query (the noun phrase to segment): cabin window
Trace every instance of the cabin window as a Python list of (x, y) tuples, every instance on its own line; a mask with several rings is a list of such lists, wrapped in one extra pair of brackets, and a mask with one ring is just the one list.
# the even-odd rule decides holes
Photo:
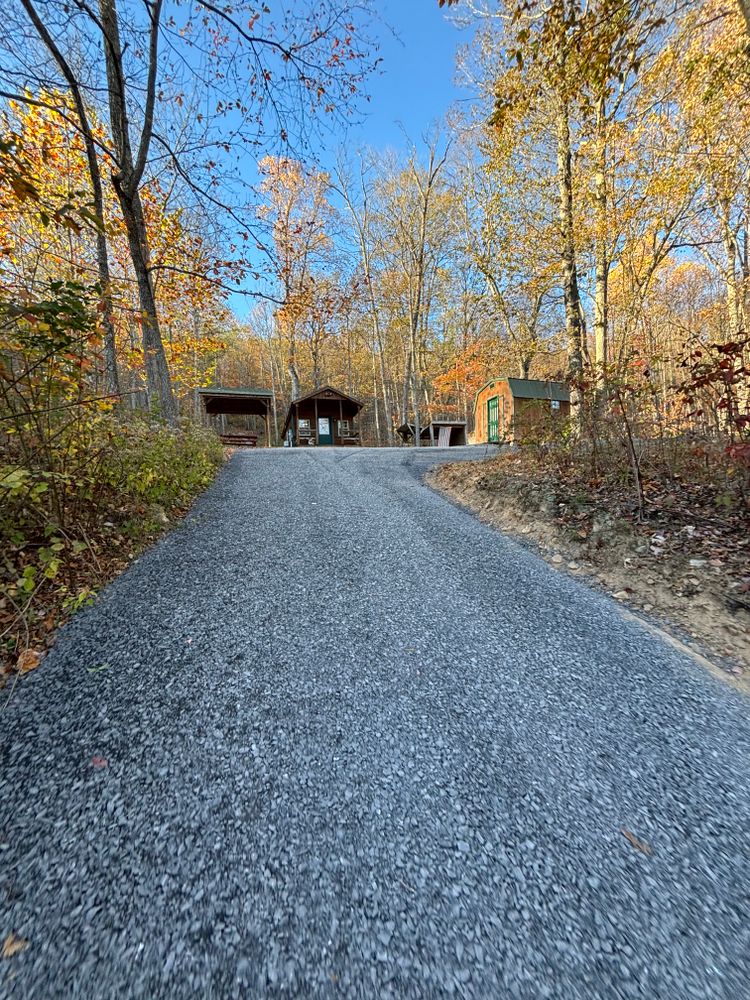
[(551, 408), (552, 412), (559, 411), (560, 407), (560, 402), (557, 400), (551, 400)]
[(338, 421), (338, 432), (340, 436), (344, 436), (349, 435), (351, 428), (349, 419), (343, 419)]
[(302, 418), (298, 420), (298, 433), (300, 437), (311, 437), (311, 427), (310, 420)]

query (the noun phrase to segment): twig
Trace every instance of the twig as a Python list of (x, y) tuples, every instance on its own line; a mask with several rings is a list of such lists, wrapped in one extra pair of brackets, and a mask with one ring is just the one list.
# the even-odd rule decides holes
[(10, 702), (14, 692), (18, 679), (20, 675), (16, 670), (12, 686), (7, 699), (4, 704), (2, 709), (3, 713), (8, 706)]

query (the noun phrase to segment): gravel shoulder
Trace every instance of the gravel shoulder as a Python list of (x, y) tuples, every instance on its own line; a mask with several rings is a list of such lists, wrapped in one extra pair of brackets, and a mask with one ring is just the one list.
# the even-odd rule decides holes
[(614, 494), (590, 494), (547, 473), (529, 454), (506, 450), (490, 461), (445, 464), (429, 472), (427, 482), (489, 524), (531, 546), (557, 568), (585, 579), (591, 585), (603, 588), (627, 608), (686, 645), (724, 678), (750, 694), (750, 539), (747, 528), (736, 518), (720, 527), (696, 510), (651, 511), (651, 517), (640, 525), (623, 513)]
[[(615, 602), (563, 573), (423, 485), (423, 472), (448, 456), (439, 450), (311, 449), (237, 453), (180, 527), (137, 562), (64, 630), (44, 664), (22, 683), (0, 719), (0, 942), (12, 932), (29, 946), (0, 964), (0, 997), (67, 998), (464, 997), (739, 1000), (750, 982), (750, 776), (749, 701), (621, 613)], [(477, 449), (451, 449), (450, 459), (477, 458)]]

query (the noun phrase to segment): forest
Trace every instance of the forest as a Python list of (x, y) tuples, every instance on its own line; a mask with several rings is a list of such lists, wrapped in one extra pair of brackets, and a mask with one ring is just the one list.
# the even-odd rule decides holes
[[(275, 440), (291, 398), (329, 383), (363, 400), (363, 443), (394, 446), (400, 423), (451, 417), (472, 422), (474, 395), (488, 379), (507, 375), (568, 381), (575, 406), (561, 439), (534, 442), (528, 460), (589, 490), (620, 490), (627, 515), (645, 521), (652, 505), (687, 507), (691, 516), (718, 520), (735, 541), (745, 531), (750, 464), (750, 14), (743, 0), (435, 1), (424, 17), (449, 17), (466, 30), (456, 58), (456, 79), (470, 96), (397, 149), (355, 148), (345, 141), (348, 122), (367, 113), (367, 86), (378, 71), (378, 10), (358, 0), (312, 0), (288, 5), (218, 2), (10, 0), (0, 50), (0, 628), (3, 658), (17, 670), (31, 669), (58, 619), (82, 606), (210, 482), (223, 458), (219, 441), (202, 419), (199, 388), (257, 386), (273, 389)], [(735, 547), (736, 580), (746, 593), (747, 550)]]

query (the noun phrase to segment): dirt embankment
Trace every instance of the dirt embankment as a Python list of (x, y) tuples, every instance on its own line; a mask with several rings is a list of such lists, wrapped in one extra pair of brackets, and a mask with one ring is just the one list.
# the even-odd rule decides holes
[(535, 478), (521, 459), (506, 454), (489, 460), (438, 467), (426, 477), (429, 484), (478, 515), (484, 521), (534, 546), (554, 567), (599, 585), (628, 607), (707, 658), (724, 673), (750, 691), (750, 538), (735, 531), (733, 536), (699, 518), (669, 514), (640, 525), (620, 514), (608, 496), (574, 495), (562, 483)]

